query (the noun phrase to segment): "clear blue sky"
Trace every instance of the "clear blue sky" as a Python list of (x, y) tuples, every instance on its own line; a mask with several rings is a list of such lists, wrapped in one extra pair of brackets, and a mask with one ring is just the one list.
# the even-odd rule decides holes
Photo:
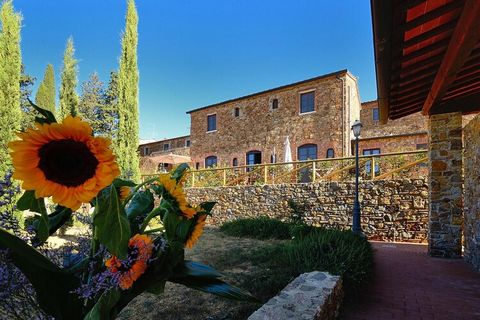
[[(195, 108), (346, 68), (359, 77), (361, 100), (366, 101), (376, 99), (376, 90), (369, 0), (326, 1), (322, 0), (272, 0), (137, 0), (139, 19), (139, 44), (138, 53), (140, 76), (140, 138), (145, 139), (158, 139), (189, 134), (189, 116), (184, 112)], [(75, 1), (55, 0), (14, 0), (14, 7), (23, 14), (22, 45), (23, 59), (27, 72), (41, 80), (46, 64), (53, 63), (58, 87), (61, 62), (66, 40), (71, 34), (74, 39), (79, 67), (79, 80), (84, 82), (93, 71), (97, 71), (104, 82), (108, 82), (109, 71), (118, 68), (121, 33), (124, 27), (126, 2), (122, 0), (79, 0)]]

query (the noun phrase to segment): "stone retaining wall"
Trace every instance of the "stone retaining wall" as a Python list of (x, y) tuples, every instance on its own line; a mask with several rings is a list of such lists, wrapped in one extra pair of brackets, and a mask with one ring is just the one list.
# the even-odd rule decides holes
[[(197, 204), (203, 201), (217, 201), (211, 218), (206, 221), (213, 225), (219, 225), (225, 222), (240, 218), (267, 216), (287, 221), (291, 219), (295, 214), (288, 202), (292, 200), (297, 204), (304, 207), (303, 221), (309, 224), (329, 227), (350, 228), (354, 196), (354, 182), (322, 182), (319, 183), (270, 185), (262, 186), (243, 186), (187, 189), (187, 194), (191, 202)], [(368, 181), (360, 183), (360, 200), (362, 208), (362, 227), (366, 235), (371, 239), (393, 241), (425, 242), (427, 238), (428, 216), (428, 187), (425, 179), (404, 179), (402, 180), (388, 180)]]
[(480, 115), (474, 118), (464, 129), (464, 183), (464, 229), (465, 259), (473, 265), (476, 270), (480, 271)]
[(250, 316), (247, 320), (332, 320), (337, 318), (344, 294), (341, 280), (339, 276), (333, 276), (326, 272), (316, 271), (302, 274), (290, 283), (276, 296), (271, 299), (259, 309)]

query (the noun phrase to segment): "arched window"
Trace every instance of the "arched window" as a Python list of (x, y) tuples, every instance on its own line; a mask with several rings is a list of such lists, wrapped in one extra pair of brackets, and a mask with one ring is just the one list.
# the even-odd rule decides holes
[[(261, 164), (262, 163), (261, 152), (256, 150), (251, 151), (247, 152), (246, 157), (246, 164), (249, 165)], [(250, 171), (254, 168), (249, 167), (248, 169), (247, 167), (247, 171)]]
[(306, 144), (299, 147), (298, 148), (297, 158), (300, 162), (301, 161), (313, 159), (317, 159), (317, 145), (315, 144)]
[(205, 159), (205, 166), (206, 168), (216, 166), (217, 164), (217, 157), (215, 156), (210, 156), (206, 158)]
[(277, 100), (276, 98), (272, 100), (272, 109), (277, 109), (278, 107), (278, 98)]
[(237, 106), (234, 110), (234, 115), (235, 117), (239, 117), (240, 115), (240, 110)]
[(232, 166), (236, 167), (234, 166), (238, 166), (238, 159), (237, 158), (233, 158), (232, 165)]
[(196, 162), (195, 166), (196, 170), (198, 170), (200, 166), (200, 163), (198, 162)]
[(326, 158), (334, 158), (334, 150), (333, 148), (329, 148), (328, 150), (327, 148)]

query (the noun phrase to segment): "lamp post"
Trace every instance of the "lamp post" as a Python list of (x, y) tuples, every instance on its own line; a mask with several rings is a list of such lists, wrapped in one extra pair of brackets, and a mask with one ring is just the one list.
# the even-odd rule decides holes
[(360, 121), (356, 120), (351, 128), (355, 137), (355, 155), (356, 167), (355, 174), (356, 172), (355, 183), (355, 197), (353, 211), (352, 231), (358, 234), (362, 234), (362, 230), (360, 220), (360, 206), (358, 198), (359, 192), (359, 147), (358, 148), (359, 142), (359, 138), (361, 131), (362, 125)]

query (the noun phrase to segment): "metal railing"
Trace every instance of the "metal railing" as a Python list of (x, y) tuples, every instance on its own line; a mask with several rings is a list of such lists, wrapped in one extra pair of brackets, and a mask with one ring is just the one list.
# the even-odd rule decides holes
[[(304, 183), (326, 181), (353, 181), (355, 177), (355, 157), (344, 157), (280, 163), (276, 163), (210, 168), (187, 171), (185, 179), (186, 187), (200, 188), (205, 187), (233, 186), (240, 185), (259, 185), (293, 183)], [(425, 177), (429, 174), (427, 164), (428, 159), (426, 150), (359, 156), (360, 168), (359, 172), (361, 180), (370, 180), (402, 178), (412, 178)], [(146, 179), (155, 175), (150, 174), (141, 176)]]

